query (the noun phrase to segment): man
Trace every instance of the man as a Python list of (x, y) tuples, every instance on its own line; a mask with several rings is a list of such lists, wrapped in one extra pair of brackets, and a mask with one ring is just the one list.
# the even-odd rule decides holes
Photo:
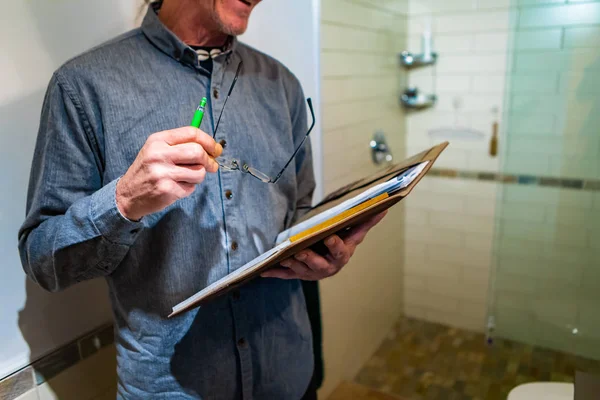
[[(357, 246), (381, 215), (353, 229), (347, 237), (331, 237), (324, 241), (330, 253), (322, 257), (308, 249), (235, 292), (175, 318), (167, 319), (172, 306), (272, 247), (277, 233), (289, 226), (310, 203), (314, 187), (310, 145), (303, 146), (277, 184), (266, 184), (239, 170), (220, 169), (215, 159), (222, 155), (270, 174), (279, 172), (307, 131), (306, 103), (298, 80), (280, 63), (237, 41), (235, 37), (245, 31), (250, 13), (260, 0), (167, 0), (151, 4), (141, 27), (67, 62), (52, 77), (44, 103), (30, 181), (26, 219), (19, 233), (19, 247), (24, 268), (30, 277), (47, 290), (56, 291), (86, 279), (106, 277), (115, 318), (119, 399), (300, 399), (306, 392), (313, 370), (310, 326), (299, 279), (315, 281), (336, 274), (348, 261)], [(201, 130), (186, 127), (201, 96), (210, 97)], [(237, 71), (239, 75), (225, 110), (224, 103)], [(216, 141), (212, 138), (221, 112)]]

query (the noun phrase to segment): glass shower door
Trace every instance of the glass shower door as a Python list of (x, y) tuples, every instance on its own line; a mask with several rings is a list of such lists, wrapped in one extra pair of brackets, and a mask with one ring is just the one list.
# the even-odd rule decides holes
[(498, 197), (494, 246), (494, 269), (490, 286), (489, 328), (494, 337), (505, 338), (588, 358), (600, 359), (600, 200), (600, 24), (600, 3), (582, 2), (563, 4), (512, 0), (518, 15), (510, 33), (502, 134), (500, 141), (502, 188)]

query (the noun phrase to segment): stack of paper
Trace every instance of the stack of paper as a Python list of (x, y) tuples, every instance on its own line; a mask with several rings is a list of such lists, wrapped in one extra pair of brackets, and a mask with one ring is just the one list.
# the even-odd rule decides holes
[(376, 185), (366, 190), (352, 198), (288, 229), (279, 234), (276, 241), (276, 247), (257, 257), (232, 273), (205, 288), (191, 297), (173, 307), (172, 315), (176, 314), (196, 303), (200, 300), (229, 286), (245, 275), (249, 275), (263, 267), (269, 260), (273, 260), (280, 253), (297, 241), (317, 230), (324, 229), (328, 226), (363, 210), (372, 205), (409, 186), (421, 173), (430, 161), (424, 161), (412, 167), (384, 182)]

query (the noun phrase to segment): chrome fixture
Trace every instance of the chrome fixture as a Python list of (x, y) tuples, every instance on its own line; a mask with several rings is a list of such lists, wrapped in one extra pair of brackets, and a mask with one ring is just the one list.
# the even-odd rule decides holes
[(415, 87), (406, 89), (400, 98), (400, 101), (403, 106), (408, 109), (414, 109), (416, 110), (428, 108), (434, 106), (437, 100), (437, 96), (434, 94), (420, 94), (418, 88)]
[(393, 161), (393, 156), (389, 147), (387, 143), (385, 135), (383, 131), (376, 131), (370, 143), (371, 153), (373, 162), (378, 165), (385, 163), (389, 163)]

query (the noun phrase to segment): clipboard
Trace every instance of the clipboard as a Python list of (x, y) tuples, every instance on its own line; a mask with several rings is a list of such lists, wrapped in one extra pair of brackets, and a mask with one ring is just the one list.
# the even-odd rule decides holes
[(282, 261), (309, 247), (321, 255), (326, 249), (322, 242), (326, 238), (333, 234), (339, 234), (343, 236), (344, 231), (393, 206), (410, 194), (410, 193), (431, 168), (436, 160), (449, 143), (444, 142), (399, 163), (392, 165), (375, 174), (361, 179), (339, 189), (330, 194), (303, 216), (296, 224), (301, 223), (356, 196), (372, 187), (387, 181), (418, 165), (427, 162), (425, 166), (411, 182), (405, 187), (388, 195), (379, 196), (362, 203), (344, 213), (339, 214), (325, 223), (309, 229), (301, 234), (290, 237), (290, 243), (277, 246), (251, 262), (250, 266), (245, 266), (208, 286), (199, 292), (175, 306), (169, 318), (204, 304), (219, 296), (223, 295), (257, 277), (263, 272), (277, 265)]

